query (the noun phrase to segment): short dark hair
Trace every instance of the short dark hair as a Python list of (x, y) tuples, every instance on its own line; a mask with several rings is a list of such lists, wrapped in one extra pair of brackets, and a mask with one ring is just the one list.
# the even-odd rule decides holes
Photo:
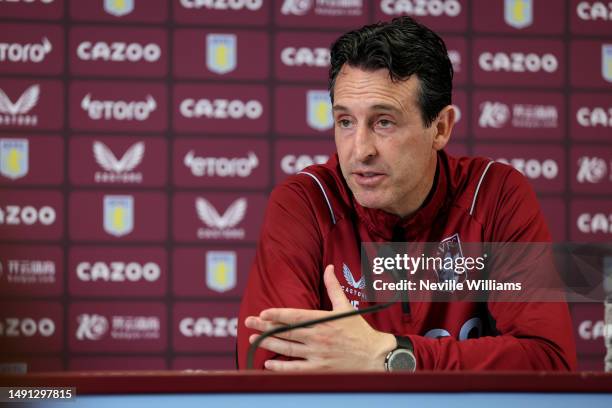
[(342, 35), (331, 45), (331, 66), (329, 72), (329, 89), (332, 102), (336, 78), (344, 64), (365, 70), (388, 69), (391, 81), (400, 81), (409, 79), (415, 73), (420, 81), (420, 88), (417, 101), (425, 127), (429, 127), (443, 108), (452, 103), (452, 86), (453, 70), (444, 41), (433, 31), (408, 16), (396, 18), (389, 22), (382, 22), (365, 26)]

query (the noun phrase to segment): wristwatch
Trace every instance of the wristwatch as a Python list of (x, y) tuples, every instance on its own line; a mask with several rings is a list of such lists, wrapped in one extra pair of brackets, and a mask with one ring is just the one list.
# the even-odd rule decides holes
[(396, 336), (397, 347), (386, 355), (384, 365), (387, 372), (397, 372), (401, 371), (414, 372), (416, 369), (416, 359), (414, 355), (412, 342), (406, 337)]

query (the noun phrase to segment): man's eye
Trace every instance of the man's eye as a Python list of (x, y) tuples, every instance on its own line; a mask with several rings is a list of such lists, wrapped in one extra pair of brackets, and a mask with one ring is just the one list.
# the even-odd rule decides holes
[(351, 121), (347, 119), (341, 119), (337, 121), (339, 122), (338, 123), (339, 127), (343, 128), (347, 128), (351, 126)]
[(385, 119), (382, 119), (378, 121), (378, 125), (383, 128), (388, 128), (392, 126), (393, 124), (393, 122), (389, 120)]

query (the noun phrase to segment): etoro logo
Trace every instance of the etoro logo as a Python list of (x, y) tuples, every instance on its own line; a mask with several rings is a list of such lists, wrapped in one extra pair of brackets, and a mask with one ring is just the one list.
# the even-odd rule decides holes
[(612, 234), (612, 214), (596, 213), (593, 214), (589, 213), (583, 213), (578, 216), (576, 221), (577, 227), (579, 231), (585, 234), (590, 234), (601, 233)]
[(252, 11), (260, 10), (263, 5), (263, 0), (180, 0), (181, 6), (187, 9), (199, 9), (203, 8), (213, 10), (230, 10), (235, 11), (245, 9)]
[(92, 99), (91, 94), (87, 93), (81, 101), (81, 108), (86, 111), (91, 120), (143, 121), (148, 119), (151, 113), (157, 108), (157, 104), (155, 98), (148, 94), (145, 101), (126, 101), (120, 100), (116, 101), (110, 100), (98, 100)]
[(28, 43), (24, 44), (14, 43), (0, 43), (0, 62), (28, 62), (39, 63), (43, 62), (47, 54), (51, 52), (53, 48), (51, 43), (45, 36), (41, 41), (41, 43)]
[(82, 314), (77, 317), (78, 327), (76, 333), (76, 338), (81, 341), (86, 340), (92, 340), (94, 341), (99, 340), (109, 331), (109, 323), (105, 316), (94, 314)]
[(304, 66), (313, 67), (328, 67), (330, 64), (330, 52), (328, 48), (320, 47), (315, 48), (301, 47), (286, 47), (281, 51), (280, 58), (284, 65), (294, 67)]
[(77, 57), (81, 60), (87, 61), (137, 62), (144, 61), (152, 63), (158, 61), (161, 56), (161, 49), (159, 45), (154, 43), (150, 43), (143, 45), (136, 43), (117, 42), (107, 43), (103, 41), (99, 41), (94, 43), (90, 41), (83, 41), (78, 46), (76, 50)]
[(219, 238), (232, 239), (244, 239), (245, 233), (244, 229), (240, 228), (233, 228), (243, 220), (246, 214), (247, 206), (247, 200), (244, 198), (239, 198), (230, 205), (222, 216), (218, 213), (215, 207), (206, 199), (198, 197), (195, 203), (197, 214), (201, 221), (210, 228), (199, 228), (197, 234), (200, 239), (206, 238), (211, 239)]
[(28, 115), (29, 112), (35, 107), (38, 102), (40, 94), (40, 87), (38, 84), (34, 84), (25, 90), (14, 104), (2, 89), (0, 89), (0, 124), (24, 126), (36, 126), (38, 121), (37, 115)]
[(437, 17), (443, 16), (456, 17), (461, 13), (461, 5), (458, 0), (382, 0), (380, 3), (380, 7), (382, 12), (387, 15), (399, 15), (403, 14), (420, 17), (428, 16)]
[(27, 139), (0, 139), (0, 174), (10, 179), (14, 180), (23, 177), (28, 173), (29, 167), (29, 143)]
[(590, 21), (596, 21), (600, 20), (605, 21), (612, 21), (612, 2), (597, 1), (593, 2), (586, 1), (582, 1), (577, 4), (576, 11), (577, 15), (581, 20)]
[(200, 317), (196, 318), (192, 317), (184, 317), (179, 323), (179, 330), (182, 335), (186, 337), (215, 337), (220, 338), (233, 337), (237, 337), (237, 318), (217, 317), (210, 318), (206, 317)]
[(598, 183), (604, 179), (608, 170), (606, 161), (602, 158), (598, 157), (581, 156), (578, 160), (578, 170), (576, 176), (577, 181), (580, 183)]
[(557, 58), (552, 53), (547, 53), (540, 55), (533, 53), (511, 52), (512, 53), (500, 52), (484, 52), (479, 55), (478, 62), (481, 69), (490, 72), (508, 72), (521, 73), (526, 72), (535, 73), (543, 71), (547, 73), (552, 73), (556, 72), (559, 66)]
[(5, 337), (32, 337), (38, 334), (43, 337), (51, 337), (55, 332), (55, 324), (53, 320), (46, 317), (38, 319), (27, 317), (23, 318), (17, 317), (5, 317), (4, 320), (0, 320), (0, 336)]
[(582, 106), (578, 109), (576, 113), (576, 118), (578, 123), (583, 127), (612, 127), (612, 108), (597, 107), (591, 108)]
[(119, 161), (109, 148), (103, 143), (99, 141), (93, 141), (93, 152), (96, 161), (106, 172), (96, 172), (94, 178), (96, 182), (111, 182), (138, 183), (142, 182), (142, 173), (130, 172), (141, 163), (145, 152), (145, 146), (144, 142), (137, 142), (129, 148)]
[(79, 280), (86, 282), (94, 282), (98, 281), (113, 282), (137, 282), (141, 281), (154, 282), (160, 278), (161, 274), (161, 269), (159, 265), (154, 262), (149, 262), (142, 264), (135, 262), (126, 263), (117, 261), (108, 263), (104, 262), (95, 262), (91, 263), (85, 261), (78, 264), (76, 268), (76, 274)]
[(249, 177), (254, 169), (258, 166), (259, 162), (256, 154), (252, 152), (248, 152), (247, 157), (238, 158), (216, 157), (201, 157), (195, 156), (194, 150), (190, 150), (184, 158), (183, 163), (190, 169), (192, 174), (197, 177), (209, 176), (210, 177), (240, 177), (242, 178)]

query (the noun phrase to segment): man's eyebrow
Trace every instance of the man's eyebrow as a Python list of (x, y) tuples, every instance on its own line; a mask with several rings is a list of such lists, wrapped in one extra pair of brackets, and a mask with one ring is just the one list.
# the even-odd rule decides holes
[[(381, 111), (388, 111), (398, 113), (400, 113), (400, 109), (392, 105), (384, 104), (375, 104), (377, 105), (373, 105), (369, 108), (372, 110)], [(332, 108), (333, 111), (337, 111), (346, 112), (350, 110), (349, 108), (342, 105), (334, 105)]]

